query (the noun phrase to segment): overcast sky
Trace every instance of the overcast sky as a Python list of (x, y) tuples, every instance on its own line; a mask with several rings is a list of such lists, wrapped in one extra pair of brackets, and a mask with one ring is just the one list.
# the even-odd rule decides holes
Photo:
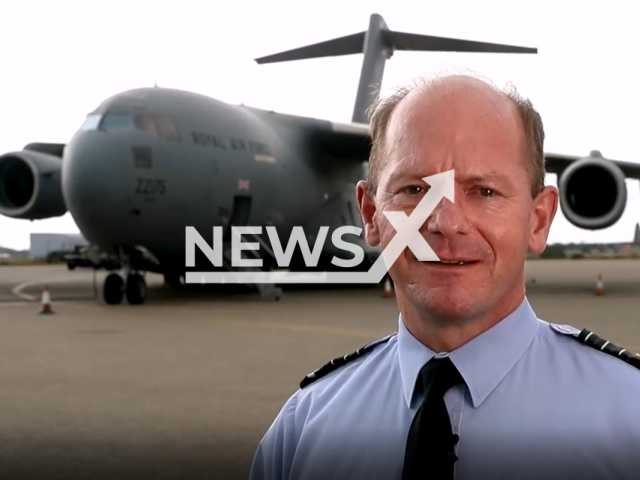
[[(193, 91), (232, 103), (240, 103), (281, 112), (338, 121), (350, 121), (363, 56), (356, 55), (259, 66), (252, 60), (259, 56), (366, 30), (370, 13), (380, 13), (392, 30), (538, 47), (539, 55), (458, 54), (450, 53), (396, 52), (386, 66), (382, 95), (415, 76), (447, 68), (469, 68), (501, 84), (510, 81), (531, 98), (543, 117), (547, 136), (545, 151), (584, 155), (597, 148), (607, 157), (640, 163), (640, 89), (638, 7), (635, 1), (580, 2), (576, 1), (440, 1), (430, 0), (286, 2), (198, 1), (143, 2), (134, 0), (101, 2), (37, 1), (1, 2), (0, 8), (0, 153), (22, 149), (30, 141), (66, 143), (84, 120), (85, 115), (105, 98), (124, 90), (157, 85)], [(640, 215), (640, 190), (637, 181), (627, 181), (629, 203), (621, 220), (611, 228), (594, 232), (573, 228), (559, 212), (551, 232), (550, 241), (610, 242), (631, 240)], [(0, 218), (0, 246), (28, 249), (30, 232), (78, 232), (70, 214), (59, 218), (33, 222)], [(555, 176), (548, 175), (548, 184), (555, 184)]]

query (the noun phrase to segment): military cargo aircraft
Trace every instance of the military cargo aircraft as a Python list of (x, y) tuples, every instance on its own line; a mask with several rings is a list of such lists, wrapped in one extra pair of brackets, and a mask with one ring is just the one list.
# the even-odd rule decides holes
[[(109, 269), (102, 290), (107, 304), (120, 304), (125, 296), (130, 304), (144, 303), (147, 293), (143, 271), (162, 273), (169, 284), (182, 285), (185, 272), (185, 226), (193, 226), (207, 239), (213, 226), (225, 227), (224, 242), (228, 245), (230, 226), (275, 226), (280, 238), (287, 238), (294, 226), (303, 226), (305, 232), (316, 232), (323, 225), (333, 230), (345, 225), (361, 226), (353, 185), (364, 176), (370, 148), (366, 111), (374, 100), (383, 76), (385, 62), (397, 50), (516, 53), (536, 53), (537, 49), (390, 31), (381, 15), (373, 14), (367, 31), (257, 59), (260, 64), (300, 59), (364, 53), (360, 81), (351, 124), (282, 114), (223, 102), (194, 93), (164, 88), (133, 89), (110, 97), (89, 114), (78, 132), (65, 144), (31, 143), (21, 150), (0, 155), (0, 213), (9, 217), (32, 220), (60, 216), (68, 211), (91, 246), (79, 257), (75, 254), (68, 265)], [(548, 172), (558, 173), (562, 210), (572, 224), (593, 230), (607, 227), (618, 221), (626, 205), (625, 177), (640, 178), (640, 165), (605, 159), (596, 150), (586, 157), (546, 154)], [(262, 245), (263, 269), (276, 268), (272, 252), (262, 236), (255, 235), (255, 241)], [(328, 242), (316, 269), (332, 269), (327, 259), (345, 255)], [(367, 256), (362, 268), (368, 268), (380, 252), (357, 237)], [(273, 285), (255, 285), (266, 298), (279, 298), (281, 291)], [(305, 270), (302, 259), (293, 256), (290, 269)], [(225, 254), (225, 268), (230, 268), (229, 256)]]

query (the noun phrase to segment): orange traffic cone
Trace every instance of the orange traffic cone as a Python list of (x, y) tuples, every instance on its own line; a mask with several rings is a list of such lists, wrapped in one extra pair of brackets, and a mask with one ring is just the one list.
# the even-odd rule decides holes
[(42, 309), (40, 313), (41, 314), (52, 314), (56, 313), (52, 310), (51, 304), (51, 300), (50, 296), (49, 287), (45, 286), (43, 290), (42, 297)]
[(598, 295), (604, 295), (605, 291), (604, 290), (604, 286), (601, 274), (598, 274), (598, 277), (596, 285), (595, 294)]
[(383, 297), (392, 297), (393, 295), (393, 290), (390, 278), (389, 276), (386, 276), (384, 286)]

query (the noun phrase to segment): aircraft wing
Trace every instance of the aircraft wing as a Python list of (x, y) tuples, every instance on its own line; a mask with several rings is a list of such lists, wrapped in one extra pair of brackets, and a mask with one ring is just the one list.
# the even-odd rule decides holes
[(371, 143), (368, 124), (329, 122), (323, 121), (318, 123), (314, 123), (307, 131), (308, 137), (312, 151), (317, 150), (336, 158), (347, 161), (357, 161), (361, 162), (368, 161), (371, 145)]
[(24, 150), (34, 151), (62, 158), (64, 152), (65, 144), (48, 143), (30, 143), (24, 147)]
[[(369, 156), (371, 145), (369, 125), (359, 123), (350, 123), (328, 122), (331, 126), (316, 130), (312, 135), (315, 142), (325, 151), (339, 158), (367, 161)], [(588, 157), (553, 153), (549, 152), (545, 153), (545, 164), (547, 173), (561, 174), (570, 164), (585, 158), (603, 158), (600, 151), (592, 151)], [(618, 167), (627, 178), (640, 180), (640, 163), (631, 162), (604, 158)]]

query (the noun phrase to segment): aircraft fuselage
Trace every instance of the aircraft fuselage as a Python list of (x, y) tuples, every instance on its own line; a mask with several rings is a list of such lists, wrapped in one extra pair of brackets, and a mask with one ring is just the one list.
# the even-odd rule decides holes
[(66, 205), (74, 220), (88, 241), (104, 248), (144, 246), (161, 261), (163, 271), (184, 270), (184, 239), (186, 226), (194, 226), (205, 239), (212, 239), (212, 227), (234, 225), (275, 226), (284, 243), (293, 226), (303, 226), (308, 234), (316, 233), (323, 224), (333, 229), (345, 224), (361, 225), (356, 204), (354, 184), (364, 175), (362, 162), (342, 162), (320, 149), (312, 150), (313, 144), (306, 131), (331, 128), (331, 122), (285, 115), (224, 103), (201, 95), (175, 90), (154, 88), (125, 92), (107, 100), (88, 116), (86, 122), (66, 146), (62, 164), (62, 190)]

